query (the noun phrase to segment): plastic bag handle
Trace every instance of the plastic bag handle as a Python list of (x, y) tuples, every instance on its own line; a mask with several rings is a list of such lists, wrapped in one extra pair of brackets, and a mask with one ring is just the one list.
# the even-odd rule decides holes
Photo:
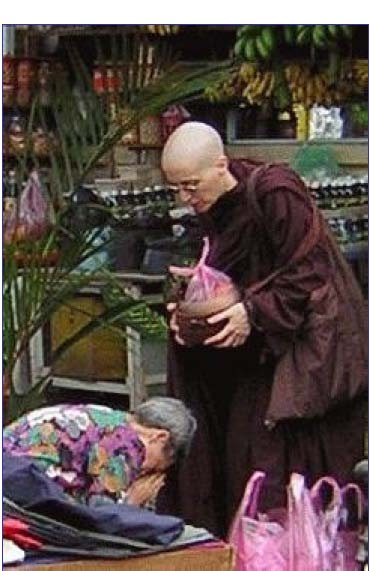
[(200, 259), (198, 263), (195, 267), (196, 270), (200, 269), (201, 267), (205, 265), (205, 262), (209, 253), (210, 247), (209, 239), (207, 236), (203, 238), (203, 247)]
[(202, 269), (205, 264), (206, 259), (209, 253), (210, 248), (209, 239), (208, 237), (203, 237), (203, 247), (200, 259), (196, 265), (192, 268), (170, 265), (168, 269), (170, 273), (184, 277), (192, 277), (196, 273), (202, 270)]
[(329, 476), (324, 476), (319, 479), (312, 487), (310, 491), (310, 495), (313, 500), (319, 496), (319, 492), (322, 486), (322, 484), (327, 483), (332, 487), (333, 495), (332, 499), (327, 509), (331, 509), (335, 507), (340, 507), (342, 502), (342, 497), (340, 488), (336, 480)]
[(357, 504), (357, 508), (358, 522), (361, 522), (363, 517), (364, 511), (364, 496), (360, 488), (357, 484), (353, 483), (348, 483), (340, 490), (343, 504), (344, 504), (344, 499), (347, 494), (348, 491), (352, 490), (356, 492)]
[(257, 471), (256, 470), (247, 482), (243, 497), (240, 503), (237, 511), (232, 521), (228, 535), (228, 540), (233, 543), (240, 529), (241, 521), (243, 516), (255, 517), (257, 510), (257, 504), (261, 486), (266, 476), (265, 472)]
[(266, 475), (265, 473), (260, 471), (256, 471), (251, 477), (248, 482), (245, 489), (244, 495), (242, 500), (238, 511), (241, 516), (245, 515), (251, 517), (255, 518), (257, 511), (257, 506), (262, 484), (265, 479)]

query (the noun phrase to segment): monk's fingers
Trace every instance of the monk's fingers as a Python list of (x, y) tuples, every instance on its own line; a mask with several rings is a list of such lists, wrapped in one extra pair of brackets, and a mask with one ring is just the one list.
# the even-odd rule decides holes
[(176, 313), (173, 313), (170, 320), (170, 328), (174, 333), (178, 333), (179, 329), (177, 322)]
[(213, 346), (216, 348), (233, 348), (238, 347), (244, 344), (247, 338), (247, 336), (242, 334), (238, 334), (234, 332), (234, 333), (230, 334), (224, 341)]
[(176, 333), (174, 339), (175, 337), (176, 342), (181, 345), (184, 346), (185, 346), (185, 341), (177, 334), (179, 333)]
[(227, 340), (228, 337), (232, 334), (233, 334), (233, 330), (228, 323), (220, 332), (208, 338), (204, 341), (204, 345), (218, 345), (222, 343)]

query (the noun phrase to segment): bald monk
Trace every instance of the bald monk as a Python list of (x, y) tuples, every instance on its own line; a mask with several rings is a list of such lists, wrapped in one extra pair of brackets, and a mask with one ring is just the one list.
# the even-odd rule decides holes
[[(256, 469), (267, 472), (267, 481), (260, 499), (260, 510), (268, 510), (286, 505), (285, 488), (292, 470), (303, 472), (309, 485), (323, 474), (334, 476), (342, 484), (350, 479), (353, 467), (363, 456), (367, 406), (367, 317), (358, 285), (299, 176), (286, 166), (257, 164), (251, 161), (227, 160), (220, 135), (210, 126), (197, 122), (187, 122), (176, 129), (166, 142), (162, 157), (162, 168), (167, 180), (178, 192), (182, 202), (192, 206), (211, 245), (207, 264), (227, 274), (240, 291), (241, 301), (208, 320), (213, 323), (226, 318), (226, 324), (219, 333), (209, 338), (201, 346), (187, 347), (181, 337), (176, 319), (176, 304), (169, 304), (168, 309), (171, 314), (168, 359), (168, 393), (185, 401), (195, 414), (199, 427), (189, 456), (167, 486), (162, 497), (162, 510), (180, 514), (190, 523), (207, 528), (220, 536), (225, 536), (231, 518), (240, 500), (247, 480)], [(302, 360), (281, 374), (282, 358), (297, 348), (298, 342)], [(313, 302), (320, 300), (317, 330), (312, 328)], [(303, 383), (304, 391), (291, 398), (287, 391)], [(343, 389), (340, 400), (332, 395), (329, 383)], [(305, 329), (311, 330), (309, 340)]]

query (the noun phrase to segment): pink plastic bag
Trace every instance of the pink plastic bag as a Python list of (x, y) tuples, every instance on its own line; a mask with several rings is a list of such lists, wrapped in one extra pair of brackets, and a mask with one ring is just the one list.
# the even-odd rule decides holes
[(5, 226), (4, 237), (4, 241), (8, 244), (12, 242), (29, 241), (37, 240), (46, 234), (52, 224), (53, 219), (51, 206), (44, 196), (37, 172), (33, 171), (30, 175), (26, 184), (20, 195), (18, 207), (12, 213)]
[[(363, 518), (364, 506), (364, 498), (361, 490), (357, 484), (349, 483), (341, 489), (342, 501), (342, 510), (345, 510), (346, 500), (348, 496), (348, 492), (354, 492), (357, 505), (357, 524), (356, 529), (348, 529), (345, 520), (339, 532), (338, 549), (338, 559), (340, 562), (341, 567), (337, 567), (341, 571), (360, 571), (361, 565), (356, 559), (359, 546), (359, 537), (361, 529), (361, 523)], [(342, 523), (345, 518), (342, 517)]]
[[(298, 474), (292, 474), (288, 490), (288, 522), (289, 544), (289, 571), (343, 571), (338, 564), (338, 531), (340, 520), (341, 498), (340, 488), (335, 480), (329, 477), (320, 478), (315, 484), (310, 491), (306, 488), (303, 475)], [(320, 492), (324, 483), (332, 488), (331, 502), (324, 510), (322, 503)]]
[(205, 261), (209, 253), (209, 238), (204, 238), (204, 245), (200, 260), (196, 266), (192, 268), (184, 268), (173, 266), (169, 266), (169, 271), (174, 275), (191, 278), (188, 284), (185, 295), (185, 301), (190, 302), (195, 302), (206, 301), (229, 290), (234, 287), (230, 278), (225, 274), (206, 265)]
[[(320, 478), (310, 490), (305, 485), (305, 481), (303, 475), (292, 473), (288, 488), (288, 517), (283, 525), (273, 521), (267, 521), (267, 516), (257, 515), (258, 498), (265, 476), (264, 472), (255, 472), (247, 483), (244, 495), (230, 529), (228, 539), (235, 549), (236, 557), (236, 571), (357, 571), (358, 565), (355, 560), (358, 541), (358, 532), (339, 531), (344, 497), (349, 490), (355, 490), (358, 496), (359, 520), (362, 514), (361, 492), (355, 484), (349, 484), (341, 491), (336, 481), (330, 477)], [(331, 498), (327, 506), (323, 507), (321, 491), (325, 484), (331, 489)]]
[(228, 540), (235, 550), (236, 560), (235, 571), (288, 571), (288, 537), (286, 529), (280, 523), (257, 519), (257, 505), (261, 487), (265, 478), (265, 473), (256, 471), (247, 483), (244, 495), (229, 531)]

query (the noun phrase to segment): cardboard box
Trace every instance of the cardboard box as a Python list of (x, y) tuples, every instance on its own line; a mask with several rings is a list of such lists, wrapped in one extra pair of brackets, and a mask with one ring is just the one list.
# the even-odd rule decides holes
[(101, 559), (72, 561), (50, 564), (33, 564), (29, 565), (25, 564), (10, 567), (6, 567), (7, 571), (233, 571), (233, 563), (234, 559), (232, 549), (230, 545), (217, 543), (213, 546), (208, 544), (207, 547), (199, 546), (177, 551), (142, 557), (132, 558), (124, 560), (99, 560)]

